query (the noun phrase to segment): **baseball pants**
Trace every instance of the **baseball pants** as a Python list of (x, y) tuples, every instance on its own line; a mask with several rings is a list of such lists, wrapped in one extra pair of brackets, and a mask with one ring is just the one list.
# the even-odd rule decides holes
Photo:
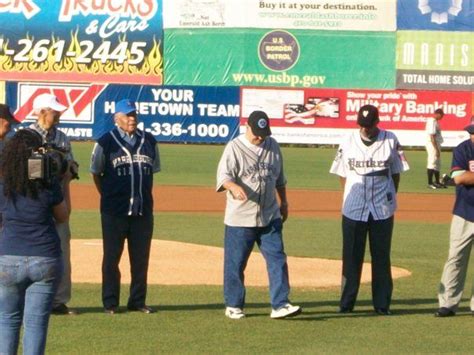
[(70, 230), (69, 221), (64, 223), (56, 224), (56, 229), (60, 238), (62, 254), (63, 262), (63, 273), (53, 301), (53, 307), (57, 306), (61, 304), (66, 304), (70, 301), (71, 297), (72, 282), (71, 281), (71, 269), (70, 248), (70, 244), (71, 234)]
[(342, 290), (340, 302), (340, 308), (353, 309), (355, 304), (360, 285), (361, 276), (366, 244), (367, 235), (368, 233), (370, 250), (372, 261), (372, 299), (374, 308), (380, 308), (389, 309), (390, 307), (393, 285), (391, 270), (390, 252), (393, 227), (393, 216), (384, 220), (376, 220), (370, 215), (367, 222), (352, 220), (343, 215), (342, 222), (343, 246)]
[(244, 273), (250, 254), (256, 242), (266, 262), (269, 281), (270, 295), (272, 308), (277, 309), (290, 302), (288, 298), (290, 290), (287, 261), (282, 238), (282, 222), (280, 218), (271, 222), (269, 226), (265, 227), (234, 227), (226, 225), (225, 229), (224, 254), (224, 290), (225, 306), (243, 308), (245, 303), (245, 298)]
[[(440, 171), (441, 167), (441, 157), (436, 157), (436, 150), (431, 143), (427, 143), (425, 147), (427, 152), (427, 169), (431, 169), (433, 170)], [(438, 143), (438, 145), (438, 150), (440, 147)]]
[(101, 216), (103, 241), (102, 284), (102, 300), (105, 308), (118, 307), (120, 303), (120, 288), (121, 274), (119, 268), (119, 264), (124, 247), (125, 238), (127, 241), (131, 271), (131, 278), (130, 293), (127, 305), (130, 308), (139, 308), (145, 305), (147, 289), (147, 277), (151, 242), (153, 231), (153, 215), (145, 216), (114, 216), (103, 214)]
[[(454, 215), (451, 224), (450, 233), (449, 256), (444, 268), (438, 293), (439, 305), (441, 307), (449, 308), (456, 311), (461, 300), (464, 288), (469, 260), (474, 239), (474, 223), (466, 220), (458, 216)], [(473, 286), (470, 304), (471, 311), (474, 311), (474, 283)]]

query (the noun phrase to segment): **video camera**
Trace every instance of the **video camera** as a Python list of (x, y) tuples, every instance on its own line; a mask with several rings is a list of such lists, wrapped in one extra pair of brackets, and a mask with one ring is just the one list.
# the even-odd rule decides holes
[(70, 171), (73, 179), (79, 179), (77, 167), (77, 163), (73, 162), (70, 166), (66, 158), (67, 151), (49, 143), (46, 143), (37, 150), (32, 152), (31, 156), (28, 160), (28, 178), (31, 180), (41, 180), (47, 183), (51, 183), (54, 178), (59, 178), (66, 173), (68, 166), (70, 167)]

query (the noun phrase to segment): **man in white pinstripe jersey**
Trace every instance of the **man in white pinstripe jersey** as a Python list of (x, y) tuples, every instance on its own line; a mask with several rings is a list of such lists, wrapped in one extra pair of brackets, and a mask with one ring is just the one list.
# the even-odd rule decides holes
[(393, 217), (396, 207), (396, 195), (400, 178), (400, 173), (408, 169), (408, 165), (403, 157), (397, 137), (392, 133), (378, 128), (379, 118), (378, 108), (371, 105), (364, 105), (358, 112), (357, 123), (360, 129), (349, 134), (340, 145), (333, 163), (329, 172), (339, 175), (344, 191), (342, 211), (343, 259), (342, 292), (340, 302), (340, 313), (348, 313), (353, 311), (359, 288), (367, 235), (368, 233), (372, 260), (372, 295), (375, 312), (380, 315), (391, 315), (390, 306), (393, 287), (391, 272), (390, 252), (393, 227)]

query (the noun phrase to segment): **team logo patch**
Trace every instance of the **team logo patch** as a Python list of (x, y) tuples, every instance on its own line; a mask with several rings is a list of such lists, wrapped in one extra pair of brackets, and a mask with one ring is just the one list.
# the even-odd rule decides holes
[(369, 113), (369, 111), (368, 110), (364, 110), (362, 113), (364, 117), (367, 117)]
[(263, 118), (262, 118), (258, 120), (257, 124), (259, 128), (263, 129), (267, 127), (267, 121)]

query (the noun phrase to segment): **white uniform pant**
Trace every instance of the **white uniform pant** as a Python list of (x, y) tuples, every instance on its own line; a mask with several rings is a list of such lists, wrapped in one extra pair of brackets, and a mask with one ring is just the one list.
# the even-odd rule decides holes
[[(427, 143), (425, 147), (427, 152), (428, 157), (427, 158), (427, 169), (431, 169), (433, 170), (440, 171), (441, 165), (441, 156), (437, 157), (436, 154), (437, 150), (435, 148), (432, 143)], [(438, 149), (440, 149), (440, 144), (436, 143)]]
[[(439, 306), (456, 310), (461, 300), (464, 288), (470, 255), (474, 238), (474, 222), (470, 222), (458, 216), (454, 215), (452, 221), (450, 231), (450, 237), (449, 256), (444, 268), (439, 289), (438, 297), (439, 301)], [(470, 309), (474, 312), (474, 283), (471, 296)]]

